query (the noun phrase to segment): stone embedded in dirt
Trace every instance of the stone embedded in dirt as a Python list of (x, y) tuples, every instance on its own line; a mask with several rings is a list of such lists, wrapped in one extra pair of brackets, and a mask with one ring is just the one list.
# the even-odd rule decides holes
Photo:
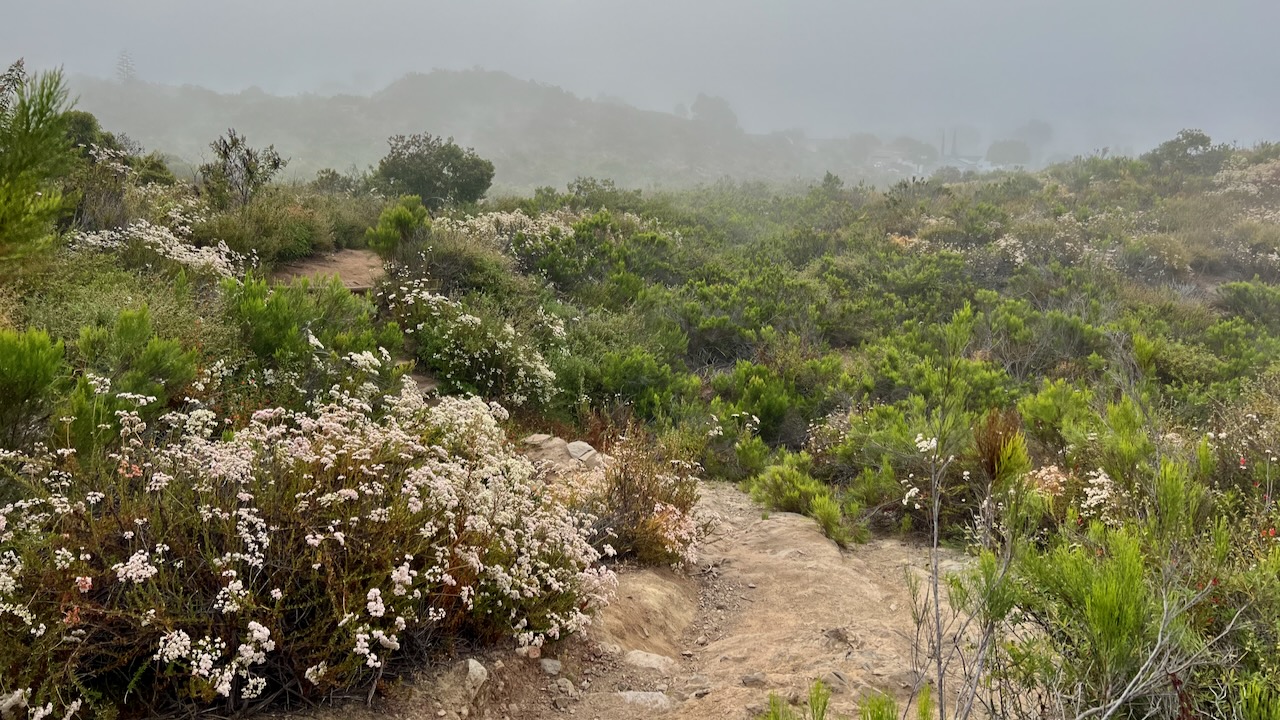
[(566, 448), (572, 458), (582, 460), (586, 455), (596, 453), (596, 450), (588, 443), (584, 441), (575, 441), (567, 444)]
[(741, 681), (743, 686), (753, 688), (765, 688), (767, 684), (766, 674), (762, 672), (759, 672), (742, 676)]
[(488, 679), (488, 672), (482, 664), (474, 659), (469, 659), (464, 663), (466, 675), (464, 685), (468, 698), (468, 702), (473, 702)]
[(706, 635), (700, 635), (695, 641), (696, 644), (700, 646), (704, 646), (708, 644), (709, 640)]
[(522, 442), (524, 445), (539, 446), (543, 444), (552, 438), (552, 436), (548, 434), (531, 434), (523, 439)]
[(545, 674), (554, 676), (559, 674), (562, 669), (562, 664), (560, 660), (547, 658), (540, 661), (541, 669)]
[(666, 674), (676, 665), (676, 661), (669, 657), (639, 650), (632, 650), (624, 656), (623, 661), (628, 664), (640, 668), (653, 670)]
[(671, 698), (660, 692), (626, 691), (617, 693), (624, 703), (638, 706), (654, 710), (669, 710), (673, 705)]
[(488, 670), (480, 663), (472, 658), (453, 665), (438, 681), (438, 699), (447, 706), (460, 708), (464, 710), (474, 702), (488, 679)]
[(556, 680), (556, 689), (562, 694), (569, 697), (576, 697), (577, 691), (572, 682), (568, 679), (563, 677)]

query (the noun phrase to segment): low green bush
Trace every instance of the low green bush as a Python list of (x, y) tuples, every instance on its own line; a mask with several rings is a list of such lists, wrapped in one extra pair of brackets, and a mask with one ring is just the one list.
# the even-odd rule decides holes
[(63, 343), (54, 341), (43, 331), (32, 329), (21, 332), (0, 328), (0, 448), (11, 449), (25, 448), (48, 432), (48, 420), (53, 411), (59, 382), (66, 374)]

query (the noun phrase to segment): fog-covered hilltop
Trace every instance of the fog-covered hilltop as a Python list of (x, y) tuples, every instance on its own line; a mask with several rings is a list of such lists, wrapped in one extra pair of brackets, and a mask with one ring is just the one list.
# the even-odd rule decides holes
[(428, 74), (409, 74), (370, 96), (308, 94), (283, 97), (252, 89), (229, 95), (190, 85), (174, 86), (80, 76), (73, 79), (73, 93), (79, 97), (78, 107), (97, 115), (104, 128), (122, 132), (147, 147), (173, 156), (176, 165), (196, 164), (209, 153), (208, 143), (232, 126), (258, 144), (272, 144), (291, 161), (288, 170), (294, 177), (308, 178), (321, 168), (362, 169), (386, 153), (388, 135), (423, 132), (452, 137), (495, 162), (497, 188), (524, 191), (544, 184), (560, 187), (577, 176), (609, 177), (625, 186), (688, 186), (730, 176), (739, 180), (811, 180), (831, 171), (847, 179), (889, 182), (948, 163), (934, 142), (851, 133), (845, 138), (814, 140), (797, 131), (757, 134), (743, 132), (728, 101), (704, 95), (694, 99), (682, 115), (638, 109), (614, 98), (587, 99), (547, 84), (521, 80), (500, 71), (434, 71)]

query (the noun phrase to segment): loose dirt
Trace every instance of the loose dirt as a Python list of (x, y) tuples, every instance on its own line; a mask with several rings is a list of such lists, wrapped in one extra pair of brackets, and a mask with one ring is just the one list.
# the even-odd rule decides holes
[(338, 276), (346, 287), (354, 292), (369, 292), (383, 276), (384, 270), (382, 259), (373, 251), (365, 249), (345, 249), (329, 254), (315, 256), (281, 266), (272, 275), (273, 281), (286, 283), (304, 277), (314, 280), (325, 277)]

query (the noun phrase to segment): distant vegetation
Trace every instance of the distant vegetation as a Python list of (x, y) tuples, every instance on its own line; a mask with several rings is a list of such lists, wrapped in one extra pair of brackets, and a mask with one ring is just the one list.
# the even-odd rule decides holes
[[(200, 128), (214, 168), (192, 184), (153, 172), (140, 147), (74, 149), (56, 75), (5, 85), (4, 142), (38, 149), (29, 162), (0, 167), (18, 194), (0, 195), (5, 260), (0, 307), (0, 687), (43, 715), (80, 707), (137, 717), (159, 712), (244, 711), (376, 687), (386, 671), (458, 639), (538, 644), (575, 630), (609, 590), (611, 552), (659, 563), (686, 561), (701, 526), (693, 510), (698, 475), (738, 483), (768, 507), (811, 515), (833, 540), (852, 549), (873, 533), (893, 533), (968, 550), (972, 569), (913, 582), (922, 681), (912, 695), (950, 717), (1275, 717), (1280, 711), (1280, 459), (1280, 144), (1235, 149), (1189, 129), (1142, 157), (1085, 156), (1035, 172), (946, 173), (871, 188), (828, 174), (800, 188), (727, 180), (676, 190), (643, 191), (589, 177), (544, 184), (581, 160), (574, 150), (530, 143), (527, 165), (484, 150), (491, 114), (476, 115), (470, 136), (419, 115), (394, 132), (449, 133), (476, 179), (432, 198), (398, 194), (407, 175), (326, 171), (307, 183), (251, 182), (233, 169), (276, 165), (245, 138), (286, 146), (280, 134)], [(509, 433), (550, 429), (591, 437), (616, 449), (616, 468), (548, 485), (508, 445)], [(262, 277), (277, 263), (366, 242), (387, 260), (387, 279), (367, 297), (335, 284), (272, 285)], [(732, 134), (713, 101), (700, 109), (720, 122), (684, 125), (696, 143), (667, 155), (615, 147), (641, 178), (666, 157), (697, 158), (707, 148), (751, 177), (733, 143), (773, 143)], [(484, 162), (529, 173), (533, 193), (483, 197)], [(402, 378), (412, 365), (438, 379), (446, 400), (432, 407)], [(461, 77), (447, 74), (407, 80), (376, 98), (391, 118), (406, 86)], [(32, 131), (12, 119), (39, 96), (53, 108)], [(642, 115), (566, 98), (567, 105), (616, 119)], [(434, 135), (401, 155), (418, 159), (449, 145)], [(868, 718), (895, 712), (884, 698), (863, 704)], [(347, 133), (315, 116), (315, 132)], [(157, 111), (157, 129), (180, 122)], [(826, 704), (818, 686), (807, 711)]]
[(983, 162), (1024, 166), (1041, 159), (1053, 132), (1043, 123), (1031, 123), (984, 154), (974, 146), (977, 157), (942, 157), (936, 139), (926, 142), (908, 137), (880, 138), (862, 132), (835, 139), (811, 139), (798, 130), (760, 135), (743, 132), (731, 106), (723, 99), (700, 94), (680, 115), (642, 110), (620, 103), (583, 99), (553, 86), (523, 81), (503, 73), (474, 70), (410, 74), (370, 96), (274, 96), (252, 89), (236, 94), (222, 94), (192, 86), (175, 87), (77, 77), (72, 82), (81, 107), (94, 113), (109, 127), (121, 129), (144, 144), (170, 153), (176, 166), (196, 167), (207, 159), (209, 141), (230, 125), (292, 158), (291, 176), (307, 180), (323, 169), (365, 170), (388, 153), (387, 138), (427, 132), (454, 139), (495, 164), (494, 185), (506, 191), (529, 192), (542, 185), (563, 186), (579, 176), (609, 177), (625, 187), (686, 187), (722, 180), (809, 181), (831, 171), (847, 179), (887, 183), (949, 165), (970, 169)]

